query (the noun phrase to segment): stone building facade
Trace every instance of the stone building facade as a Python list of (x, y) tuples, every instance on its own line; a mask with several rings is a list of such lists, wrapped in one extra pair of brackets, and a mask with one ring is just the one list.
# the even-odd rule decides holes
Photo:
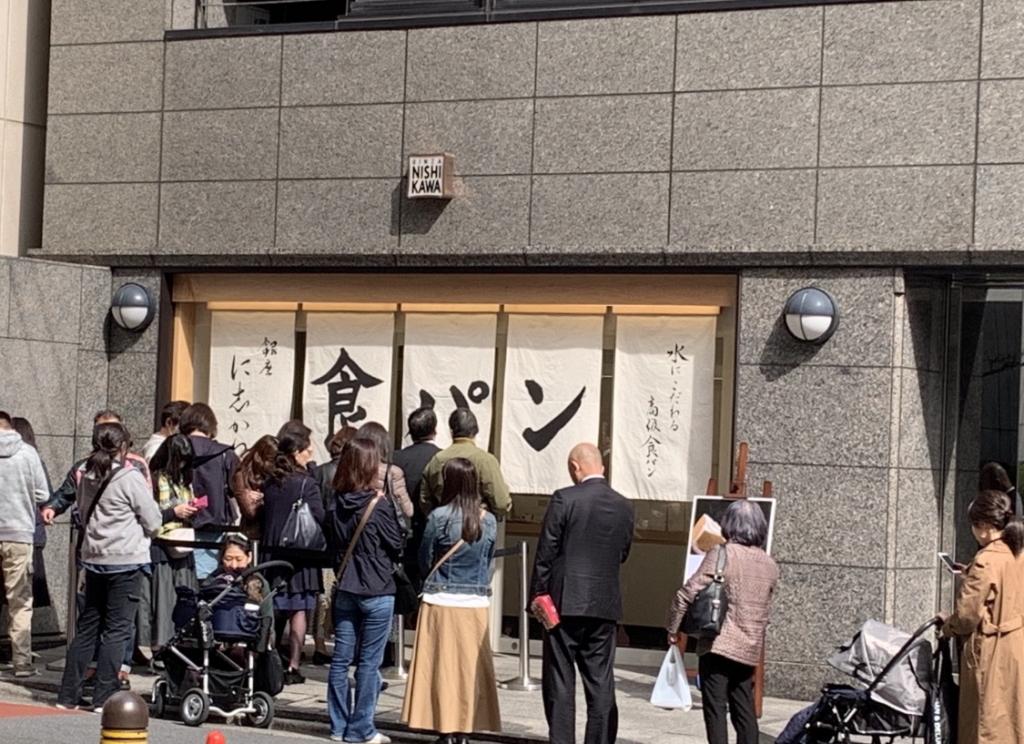
[[(965, 417), (963, 401), (982, 378), (964, 367), (960, 344), (962, 288), (1012, 281), (1021, 264), (1024, 151), (1019, 112), (1024, 104), (1024, 5), (1013, 0), (923, 0), (751, 9), (609, 18), (317, 32), (280, 26), (195, 29), (191, 3), (157, 0), (53, 0), (43, 226), (41, 244), (1, 266), (0, 325), (0, 368), (18, 382), (2, 405), (53, 412), (51, 468), (62, 469), (94, 403), (123, 409), (138, 437), (153, 425), (156, 408), (172, 391), (172, 319), (180, 276), (232, 271), (267, 283), (292, 271), (343, 275), (437, 273), (623, 277), (729, 275), (737, 280), (731, 441), (751, 443), (751, 488), (770, 478), (780, 503), (773, 551), (784, 569), (768, 644), (768, 692), (803, 697), (815, 695), (829, 650), (870, 616), (912, 629), (947, 600), (934, 551), (954, 547), (955, 521), (979, 463), (958, 460), (963, 438), (976, 439), (982, 405)], [(810, 284), (830, 291), (841, 311), (840, 328), (826, 345), (809, 347), (789, 338), (779, 317), (787, 296)], [(423, 151), (455, 154), (458, 196), (444, 205), (404, 197), (404, 156)], [(137, 338), (113, 331), (104, 317), (106, 291), (128, 280), (143, 282), (160, 300), (159, 320)], [(79, 372), (47, 364), (35, 374), (18, 361), (32, 343), (60, 344)], [(31, 384), (37, 377), (60, 390), (53, 398)], [(16, 308), (27, 300), (39, 311), (22, 320)], [(73, 297), (77, 322), (68, 323), (67, 297)], [(73, 427), (59, 411), (77, 411)]]

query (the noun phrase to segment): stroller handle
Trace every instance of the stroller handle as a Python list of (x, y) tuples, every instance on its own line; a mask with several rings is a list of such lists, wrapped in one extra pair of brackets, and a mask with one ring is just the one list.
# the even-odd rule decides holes
[(867, 688), (866, 692), (870, 693), (875, 690), (888, 674), (900, 663), (904, 660), (916, 644), (916, 642), (930, 630), (939, 626), (941, 622), (939, 618), (933, 617), (917, 629), (903, 646), (890, 660), (879, 674), (875, 678)]
[(264, 571), (269, 568), (281, 568), (286, 570), (291, 573), (294, 573), (295, 569), (292, 563), (279, 560), (271, 560), (248, 568), (239, 575), (238, 580), (241, 581), (246, 579), (255, 573)]

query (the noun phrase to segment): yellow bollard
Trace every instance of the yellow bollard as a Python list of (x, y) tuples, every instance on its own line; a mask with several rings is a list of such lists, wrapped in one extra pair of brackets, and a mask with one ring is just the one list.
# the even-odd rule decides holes
[(104, 704), (101, 721), (101, 737), (100, 744), (119, 744), (123, 742), (132, 742), (146, 744), (148, 737), (149, 707), (140, 696), (130, 691), (123, 691), (115, 694)]

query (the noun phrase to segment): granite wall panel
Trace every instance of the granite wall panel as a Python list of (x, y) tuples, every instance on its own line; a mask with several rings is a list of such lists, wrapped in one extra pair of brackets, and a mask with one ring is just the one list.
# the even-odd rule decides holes
[(860, 3), (825, 7), (824, 80), (826, 84), (909, 82), (933, 80), (954, 80), (974, 77), (977, 73), (981, 0), (939, 0), (935, 2)]
[(536, 104), (533, 168), (535, 173), (618, 172), (668, 171), (671, 153), (672, 99), (670, 95), (654, 96), (631, 96), (583, 97), (539, 99)]
[(48, 121), (46, 141), (46, 183), (156, 182), (159, 178), (161, 113), (154, 112), (138, 114), (107, 114), (64, 116), (52, 115)]
[[(401, 160), (403, 113), (401, 104), (351, 106), (287, 108), (281, 111), (280, 178), (345, 178), (398, 177), (402, 170)], [(373, 138), (360, 135), (367, 132), (374, 132)]]
[(408, 34), (407, 59), (430, 59), (430, 64), (407, 64), (406, 101), (427, 101), (527, 97), (533, 95), (535, 87), (536, 37), (536, 24), (511, 24), (452, 28), (412, 29)]
[(42, 246), (42, 254), (81, 256), (120, 254), (145, 255), (152, 253), (157, 243), (158, 188), (156, 184), (131, 183), (127, 184), (51, 184), (45, 189)]
[(739, 89), (817, 85), (820, 81), (822, 17), (822, 8), (809, 7), (744, 11), (726, 13), (686, 14), (678, 17), (676, 91)]
[(565, 21), (539, 24), (537, 60), (537, 95), (544, 96), (640, 93), (663, 92), (672, 90), (673, 48), (675, 41), (675, 20), (671, 15), (633, 18), (615, 18), (581, 21)]
[(823, 90), (820, 153), (820, 164), (824, 166), (908, 165), (966, 163), (973, 161), (977, 83), (957, 83), (909, 85), (886, 85), (827, 88)]
[(406, 31), (382, 31), (286, 36), (284, 40), (283, 80), (282, 101), (285, 106), (396, 102), (403, 101), (405, 78)]
[(672, 164), (673, 170), (701, 170), (751, 168), (814, 167), (816, 163), (819, 92), (817, 88), (784, 89), (677, 94)]
[(279, 106), (280, 100), (281, 60), (282, 37), (233, 37), (166, 43), (166, 76), (164, 92), (164, 106), (169, 110)]
[(168, 112), (164, 114), (163, 127), (161, 177), (167, 181), (219, 181), (273, 179), (277, 176), (278, 109), (248, 109)]
[(160, 111), (162, 103), (163, 58), (164, 46), (159, 43), (127, 43), (56, 47), (51, 49), (49, 74), (48, 112), (52, 114)]
[(534, 102), (529, 99), (432, 103), (411, 103), (405, 107), (405, 154), (448, 152), (454, 154), (456, 172), (460, 175), (481, 175), (526, 174), (530, 173), (533, 137)]
[(697, 172), (674, 173), (672, 178), (671, 251), (709, 250), (715, 248), (726, 251), (733, 250), (738, 246), (749, 246), (753, 252), (773, 250), (784, 251), (806, 250), (813, 242), (816, 175), (812, 169), (798, 170)]
[(165, 6), (163, 0), (51, 0), (51, 45), (76, 44), (94, 44), (129, 41), (160, 41), (163, 37), (165, 18)]

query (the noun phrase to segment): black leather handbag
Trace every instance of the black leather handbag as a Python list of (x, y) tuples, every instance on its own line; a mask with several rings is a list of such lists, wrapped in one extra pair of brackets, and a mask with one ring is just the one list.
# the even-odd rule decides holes
[(713, 639), (720, 634), (728, 609), (728, 599), (724, 574), (727, 560), (726, 546), (722, 545), (719, 549), (715, 572), (711, 583), (697, 594), (688, 609), (680, 625), (680, 632), (690, 637), (701, 639)]

